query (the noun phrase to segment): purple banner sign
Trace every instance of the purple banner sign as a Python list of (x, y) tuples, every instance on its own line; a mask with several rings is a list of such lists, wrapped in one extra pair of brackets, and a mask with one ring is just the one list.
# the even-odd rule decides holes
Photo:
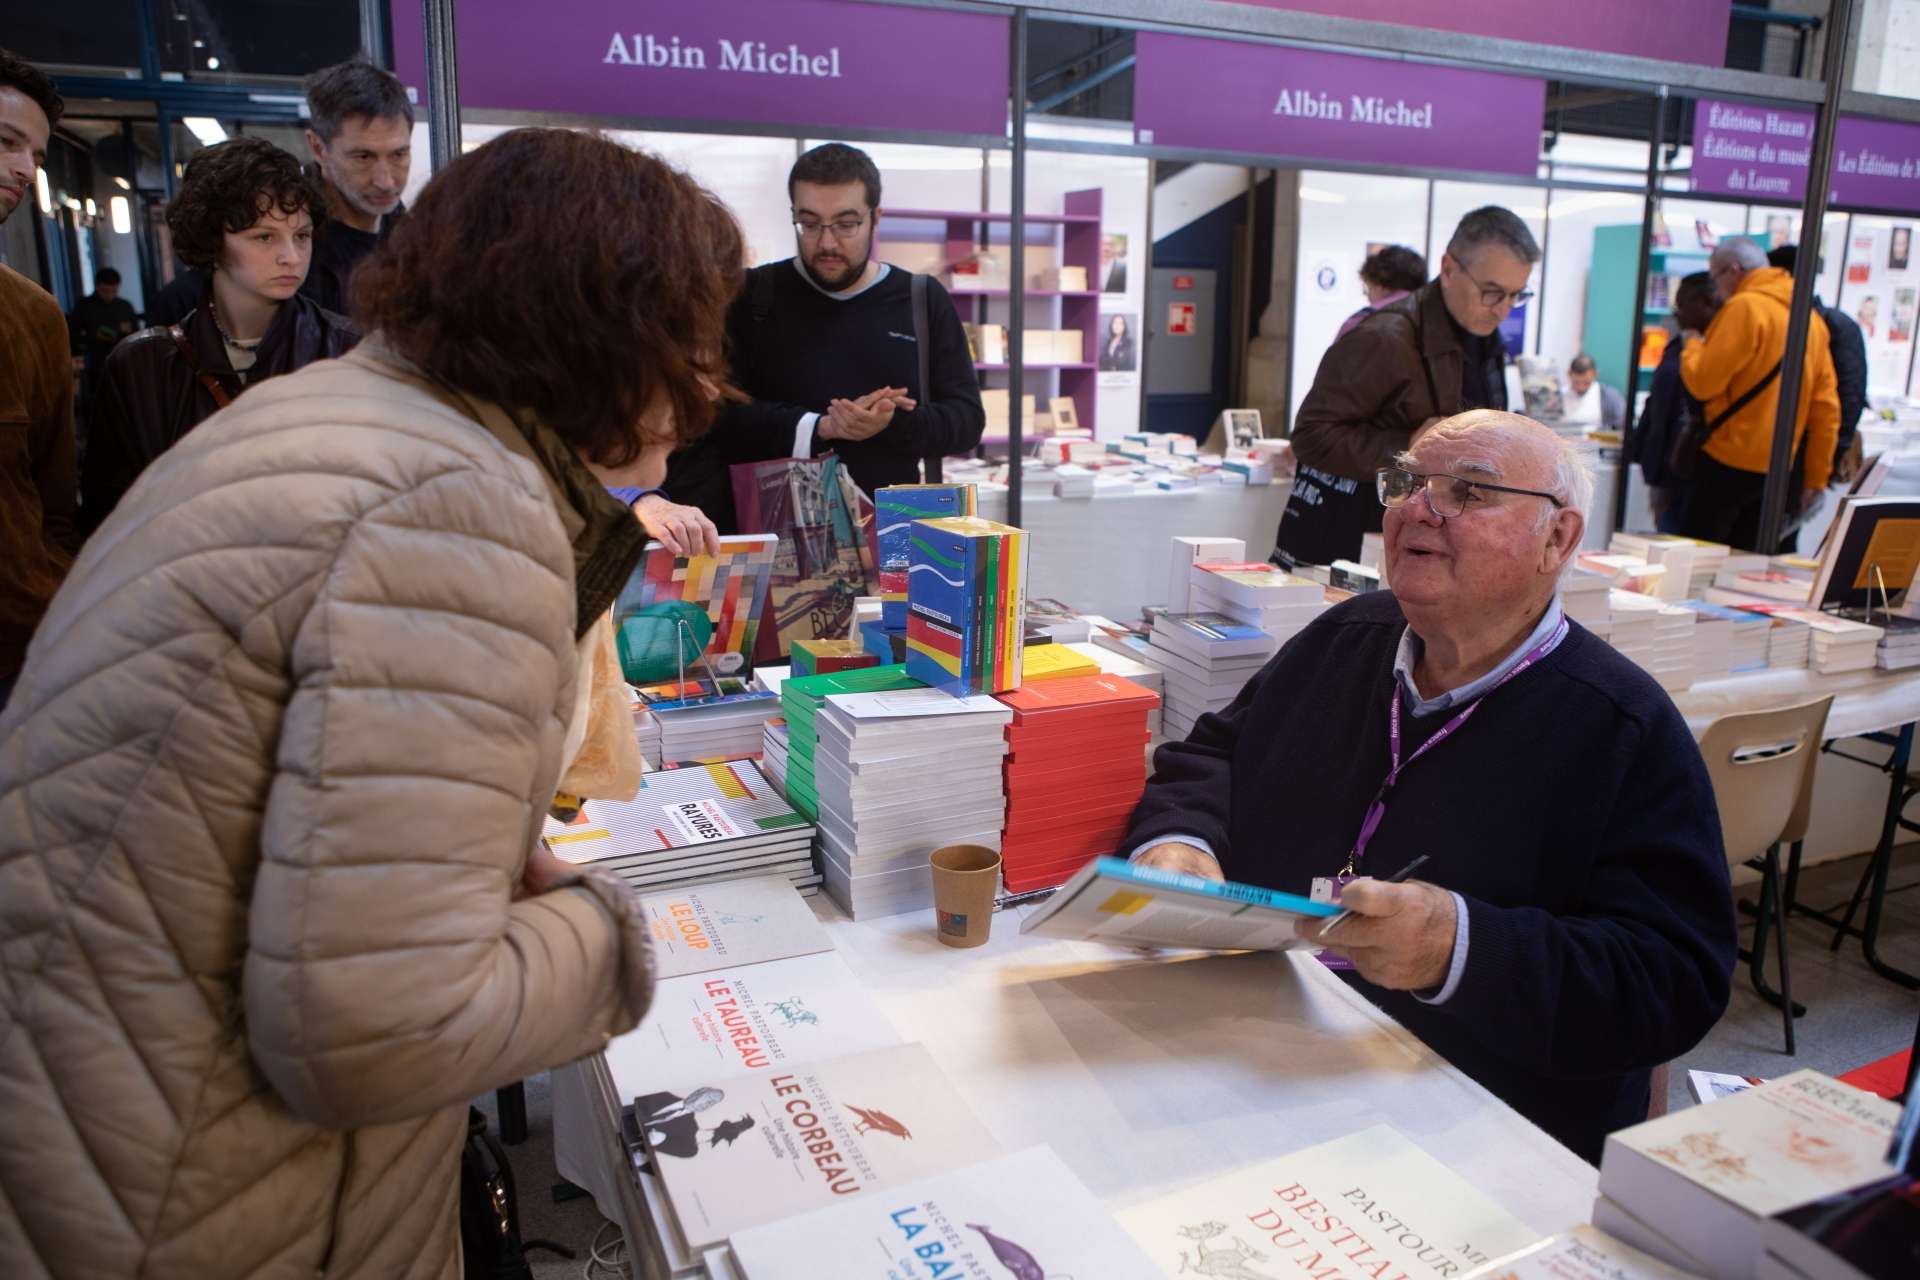
[(1135, 120), (1137, 141), (1158, 146), (1385, 166), (1533, 175), (1537, 170), (1546, 85), (1539, 79), (1230, 41), (1142, 32), (1136, 38)]
[[(1770, 201), (1803, 201), (1812, 145), (1814, 112), (1703, 100), (1696, 104), (1691, 179), (1693, 190)], [(1920, 212), (1920, 126), (1842, 116), (1836, 127), (1830, 201), (1834, 206)]]
[[(841, 0), (708, 0), (687, 4), (639, 3), (628, 0), (569, 0), (531, 5), (522, 0), (459, 0), (456, 12), (460, 98), (463, 109), (565, 113), (625, 119), (695, 120), (746, 124), (873, 127), (918, 132), (999, 136), (1006, 134), (1009, 38), (1006, 18), (993, 15)], [(420, 0), (393, 0), (394, 63), (403, 82), (427, 97)]]
[(1896, 122), (1842, 117), (1836, 128), (1831, 199), (1835, 204), (1920, 214), (1920, 126)]
[(1567, 47), (1720, 67), (1724, 65), (1732, 0), (1535, 0), (1519, 5), (1510, 0), (1239, 0), (1252, 5)]

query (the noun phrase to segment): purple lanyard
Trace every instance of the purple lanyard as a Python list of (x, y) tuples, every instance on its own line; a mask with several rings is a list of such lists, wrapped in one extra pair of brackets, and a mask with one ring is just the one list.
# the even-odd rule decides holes
[(1384, 817), (1387, 796), (1404, 770), (1464, 725), (1489, 695), (1551, 652), (1569, 631), (1567, 620), (1563, 617), (1552, 634), (1523, 658), (1479, 697), (1455, 715), (1404, 762), (1400, 760), (1401, 737), (1401, 691), (1396, 679), (1390, 703), (1390, 739), (1391, 767), (1368, 808), (1341, 877), (1353, 877), (1363, 860), (1369, 843)]

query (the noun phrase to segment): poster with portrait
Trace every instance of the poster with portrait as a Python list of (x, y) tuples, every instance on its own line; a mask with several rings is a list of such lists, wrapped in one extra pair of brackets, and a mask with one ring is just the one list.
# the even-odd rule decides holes
[(1131, 311), (1103, 312), (1100, 318), (1100, 337), (1096, 353), (1096, 360), (1102, 386), (1130, 385), (1137, 379), (1139, 366), (1140, 326), (1139, 312)]
[(1792, 225), (1793, 221), (1792, 216), (1785, 214), (1772, 214), (1767, 217), (1765, 226), (1769, 247), (1778, 247), (1782, 245), (1793, 243)]
[(1909, 267), (1911, 252), (1912, 225), (1908, 224), (1896, 224), (1891, 227), (1889, 238), (1888, 264), (1889, 270), (1904, 271)]
[(1888, 341), (1894, 343), (1911, 343), (1914, 337), (1917, 290), (1911, 287), (1905, 287), (1894, 290), (1893, 305), (1888, 328)]
[(1129, 236), (1124, 233), (1108, 232), (1102, 235), (1099, 291), (1105, 293), (1123, 293), (1127, 292)]

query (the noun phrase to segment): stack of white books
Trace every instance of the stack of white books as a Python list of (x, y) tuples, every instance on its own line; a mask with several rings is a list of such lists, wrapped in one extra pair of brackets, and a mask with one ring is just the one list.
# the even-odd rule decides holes
[(1696, 616), (1692, 611), (1636, 592), (1615, 590), (1611, 593), (1612, 633), (1610, 639), (1615, 648), (1644, 669), (1668, 692), (1679, 692), (1691, 686), (1696, 664), (1694, 631)]
[(1166, 610), (1175, 613), (1199, 612), (1191, 602), (1191, 571), (1194, 565), (1202, 563), (1231, 563), (1247, 561), (1247, 550), (1244, 540), (1235, 538), (1185, 535), (1172, 537), (1171, 541), (1167, 591), (1164, 599)]
[(1882, 626), (1885, 632), (1880, 642), (1877, 653), (1877, 664), (1881, 670), (1900, 670), (1920, 665), (1920, 619), (1875, 613), (1874, 624)]
[[(759, 691), (770, 693), (778, 697), (786, 680), (791, 677), (791, 668), (788, 664), (756, 667), (752, 680), (752, 687)], [(873, 602), (872, 617), (878, 618), (879, 602), (876, 598)], [(857, 632), (857, 621), (855, 627)]]
[[(1724, 544), (1701, 541), (1671, 534), (1615, 531), (1609, 542), (1609, 552), (1641, 559), (1653, 564), (1666, 564), (1670, 575), (1682, 580), (1680, 584), (1690, 597), (1698, 597), (1727, 567), (1731, 549)], [(1687, 573), (1678, 572), (1683, 561), (1688, 565)], [(1765, 557), (1753, 557), (1764, 562)]]
[(1892, 1103), (1812, 1071), (1800, 1071), (1722, 1099), (1666, 1115), (1608, 1136), (1604, 1149), (1593, 1224), (1675, 1267), (1713, 1277), (1751, 1277), (1761, 1260), (1768, 1217), (1893, 1174), (1886, 1157), (1900, 1109)]
[(636, 739), (648, 769), (658, 769), (661, 765), (661, 730), (660, 723), (647, 708), (644, 702), (636, 694), (632, 709)]
[(1768, 665), (1770, 622), (1765, 616), (1746, 610), (1713, 604), (1703, 600), (1682, 601), (1680, 606), (1696, 612), (1697, 680), (1714, 680), (1731, 674), (1765, 669)]
[(783, 718), (767, 721), (764, 727), (761, 746), (761, 770), (782, 794), (786, 795), (786, 778), (790, 749), (790, 741), (787, 725)]
[(855, 920), (928, 908), (933, 903), (928, 854), (946, 844), (976, 844), (999, 850), (1005, 813), (1003, 766), (1011, 709), (990, 696), (957, 697), (932, 688), (830, 695), (816, 718), (818, 741), (814, 758), (823, 872), (828, 892)]
[(1780, 609), (1766, 611), (1770, 624), (1768, 639), (1768, 669), (1802, 670), (1810, 666), (1812, 661), (1812, 628), (1804, 621), (1791, 615), (1791, 610)]
[(663, 763), (724, 759), (756, 755), (761, 751), (765, 724), (780, 714), (781, 704), (777, 694), (756, 690), (698, 705), (655, 704), (653, 714), (660, 726), (660, 758)]
[[(1164, 697), (1165, 684), (1163, 669), (1096, 643), (1069, 643), (1066, 647), (1098, 664), (1102, 674), (1117, 676), (1131, 681)], [(1161, 737), (1163, 725), (1161, 710), (1157, 707), (1147, 715), (1147, 728), (1152, 737)]]
[(1307, 627), (1328, 608), (1322, 584), (1293, 574), (1267, 563), (1200, 563), (1193, 564), (1189, 572), (1189, 597), (1193, 612), (1222, 614), (1263, 630), (1282, 645)]
[[(1714, 579), (1713, 587), (1749, 598), (1756, 598), (1803, 606), (1809, 602), (1819, 563), (1786, 557), (1776, 557), (1759, 565), (1757, 556), (1732, 556)], [(1717, 603), (1738, 604), (1741, 600), (1723, 598), (1713, 592), (1703, 592), (1706, 598)]]
[(1063, 499), (1091, 499), (1095, 494), (1096, 472), (1086, 467), (1071, 463), (1064, 463), (1053, 469), (1055, 497)]
[(1611, 633), (1610, 578), (1606, 574), (1574, 565), (1565, 569), (1560, 585), (1560, 596), (1563, 613), (1569, 619), (1578, 623), (1602, 639), (1608, 639)]
[(1155, 619), (1145, 660), (1159, 666), (1163, 674), (1163, 736), (1184, 741), (1201, 715), (1224, 709), (1279, 648), (1277, 640), (1260, 628), (1217, 613), (1161, 614)]
[(1885, 631), (1881, 626), (1845, 619), (1833, 614), (1810, 610), (1794, 610), (1791, 615), (1805, 622), (1811, 630), (1812, 642), (1810, 665), (1823, 675), (1873, 669), (1877, 664), (1879, 646)]
[(702, 883), (780, 874), (808, 892), (821, 884), (811, 858), (814, 830), (749, 759), (648, 772), (632, 801), (588, 799), (570, 822), (547, 817), (543, 834), (552, 851), (563, 860), (609, 870), (642, 892), (662, 891)]

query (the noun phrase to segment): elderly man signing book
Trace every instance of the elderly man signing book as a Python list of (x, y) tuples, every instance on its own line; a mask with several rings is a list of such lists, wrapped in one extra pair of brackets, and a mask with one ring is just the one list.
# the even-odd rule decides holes
[[(1358, 989), (1474, 1078), (1585, 1158), (1597, 1163), (1605, 1134), (1646, 1117), (1650, 1069), (1696, 1045), (1726, 1008), (1736, 950), (1735, 924), (1711, 781), (1681, 715), (1651, 677), (1561, 613), (1557, 582), (1580, 545), (1592, 483), (1578, 457), (1548, 429), (1515, 414), (1479, 409), (1432, 426), (1378, 478), (1391, 591), (1368, 592), (1333, 609), (1285, 646), (1222, 713), (1202, 717), (1188, 740), (1163, 746), (1124, 845), (1139, 863), (1340, 901), (1352, 914), (1338, 924), (1300, 923)], [(1417, 876), (1388, 882), (1421, 856)]]

